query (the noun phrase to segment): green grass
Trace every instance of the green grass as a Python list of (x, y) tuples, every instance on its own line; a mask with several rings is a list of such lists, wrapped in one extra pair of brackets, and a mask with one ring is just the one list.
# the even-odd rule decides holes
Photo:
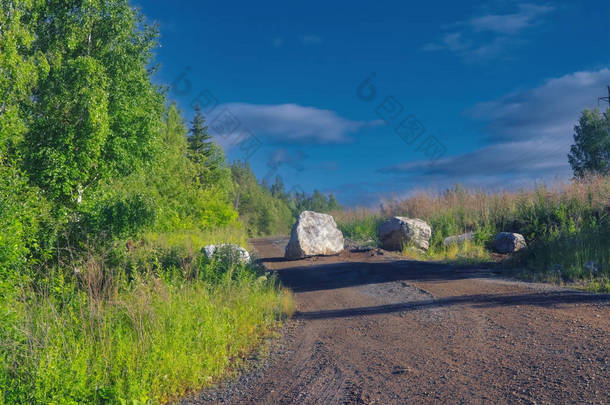
[[(262, 269), (228, 262), (224, 260), (209, 261), (197, 253), (185, 266), (162, 266), (163, 254), (175, 254), (163, 249), (158, 255), (150, 258), (147, 266), (133, 268), (105, 264), (104, 258), (92, 253), (75, 266), (76, 274), (65, 269), (51, 269), (44, 280), (3, 280), (0, 287), (0, 404), (32, 403), (83, 404), (161, 403), (178, 397), (189, 391), (205, 387), (230, 372), (239, 363), (242, 356), (259, 345), (262, 337), (269, 335), (278, 325), (284, 315), (293, 312), (290, 294), (280, 288), (275, 280), (262, 275)], [(135, 266), (136, 262), (122, 261), (123, 265)]]
[[(588, 290), (607, 291), (610, 277), (610, 177), (600, 177), (550, 188), (542, 185), (527, 191), (494, 193), (465, 189), (457, 186), (442, 193), (417, 193), (408, 199), (391, 201), (385, 204), (377, 211), (358, 210), (335, 213), (338, 225), (346, 237), (362, 240), (370, 239), (377, 241), (378, 223), (391, 216), (403, 216), (422, 219), (429, 223), (432, 229), (429, 251), (423, 252), (406, 248), (403, 254), (421, 260), (439, 260), (461, 263), (482, 263), (497, 259), (492, 255), (491, 246), (495, 234), (502, 231), (522, 233), (528, 244), (528, 249), (503, 262), (503, 268), (519, 269), (518, 277), (563, 283), (581, 283)], [(473, 240), (462, 245), (442, 246), (445, 237), (473, 231)]]
[(452, 244), (448, 246), (433, 246), (425, 252), (406, 245), (402, 251), (402, 255), (418, 260), (423, 260), (442, 261), (460, 264), (471, 264), (488, 263), (494, 260), (491, 253), (483, 246), (474, 242), (466, 241), (461, 244)]
[(592, 292), (605, 293), (610, 293), (610, 279), (606, 278), (604, 279), (595, 279), (585, 284), (585, 290)]
[(378, 244), (378, 237), (377, 230), (380, 223), (384, 220), (381, 216), (375, 213), (362, 210), (356, 211), (337, 211), (332, 213), (332, 214), (336, 221), (338, 227), (346, 238), (348, 238), (356, 242), (365, 244), (368, 243)]
[(604, 225), (572, 234), (560, 236), (549, 240), (538, 241), (534, 243), (522, 254), (516, 255), (511, 266), (517, 269), (515, 273), (517, 277), (530, 280), (551, 282), (595, 292), (610, 292), (610, 229)]

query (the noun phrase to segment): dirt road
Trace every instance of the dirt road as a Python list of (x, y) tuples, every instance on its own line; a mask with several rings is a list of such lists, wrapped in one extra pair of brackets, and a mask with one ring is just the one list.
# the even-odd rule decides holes
[(339, 404), (419, 404), (424, 403), (475, 404), (525, 403), (530, 404), (587, 403), (610, 404), (610, 296), (579, 293), (547, 286), (500, 280), (485, 270), (458, 269), (438, 264), (415, 262), (369, 252), (347, 253), (340, 256), (290, 261), (282, 260), (284, 240), (260, 239), (252, 243), (268, 268), (277, 271), (283, 283), (294, 291), (298, 311), (282, 330), (280, 338), (271, 345), (270, 354), (262, 366), (214, 390), (198, 394), (184, 403)]

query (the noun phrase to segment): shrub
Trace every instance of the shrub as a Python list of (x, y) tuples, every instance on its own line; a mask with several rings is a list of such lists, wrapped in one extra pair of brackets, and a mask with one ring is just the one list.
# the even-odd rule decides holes
[(136, 235), (142, 231), (151, 227), (155, 222), (157, 214), (157, 208), (153, 199), (148, 195), (138, 191), (122, 196), (110, 196), (99, 202), (94, 203), (89, 212), (85, 213), (86, 217), (76, 225), (86, 229), (92, 234), (98, 234), (101, 232), (121, 238)]
[(13, 168), (0, 164), (0, 278), (11, 276), (24, 270), (28, 261), (36, 261), (45, 258), (48, 254), (54, 240), (54, 232), (50, 225), (50, 207), (37, 189), (29, 186), (19, 172)]

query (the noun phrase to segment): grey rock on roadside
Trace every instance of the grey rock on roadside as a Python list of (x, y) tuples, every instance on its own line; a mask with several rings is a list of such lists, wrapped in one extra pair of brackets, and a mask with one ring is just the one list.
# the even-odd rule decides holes
[(202, 252), (207, 258), (212, 259), (218, 252), (218, 254), (226, 252), (226, 253), (231, 255), (231, 257), (236, 259), (245, 264), (249, 264), (251, 262), (251, 258), (249, 252), (244, 248), (240, 246), (233, 244), (220, 244), (218, 245), (207, 245), (202, 248)]
[(344, 240), (342, 232), (338, 229), (333, 217), (329, 215), (318, 213), (311, 211), (303, 211), (299, 216), (295, 224), (292, 229), (290, 239), (285, 249), (285, 258), (290, 259), (295, 259), (318, 255), (330, 255), (337, 254), (343, 251), (344, 247)]
[(599, 269), (595, 261), (589, 261), (585, 263), (584, 267), (588, 270), (593, 273), (597, 273)]
[(449, 246), (454, 244), (461, 245), (465, 242), (467, 241), (471, 241), (474, 237), (474, 233), (472, 232), (468, 232), (463, 234), (457, 235), (453, 235), (445, 238), (443, 242), (444, 247), (445, 246)]
[(495, 236), (494, 243), (494, 249), (499, 253), (512, 253), (524, 248), (527, 247), (524, 237), (520, 234), (516, 233), (504, 232), (500, 232)]
[(429, 249), (429, 241), (431, 234), (431, 227), (425, 221), (416, 218), (414, 219), (396, 216), (382, 223), (379, 228), (379, 238), (383, 249), (390, 250), (401, 250), (404, 245), (410, 244), (423, 250)]

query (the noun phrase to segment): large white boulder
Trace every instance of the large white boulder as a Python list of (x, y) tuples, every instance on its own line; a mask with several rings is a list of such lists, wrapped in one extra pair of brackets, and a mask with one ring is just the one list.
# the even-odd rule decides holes
[(527, 247), (524, 237), (520, 234), (516, 233), (504, 232), (500, 232), (495, 236), (494, 243), (494, 249), (499, 253), (512, 253), (517, 251), (523, 248)]
[(414, 219), (396, 216), (382, 223), (379, 228), (378, 232), (382, 248), (388, 250), (401, 250), (406, 245), (412, 245), (420, 249), (427, 250), (429, 247), (429, 240), (431, 236), (431, 227), (425, 221), (416, 218)]
[(338, 228), (332, 216), (311, 211), (303, 211), (299, 216), (295, 224), (292, 229), (290, 239), (285, 250), (285, 258), (294, 259), (318, 255), (330, 255), (337, 254), (343, 251), (344, 247), (344, 240), (342, 232)]
[(249, 252), (244, 248), (240, 246), (233, 244), (220, 244), (218, 245), (207, 245), (203, 247), (202, 252), (207, 258), (212, 259), (215, 255), (224, 254), (228, 255), (232, 260), (236, 260), (242, 263), (247, 264), (251, 263), (251, 258)]

